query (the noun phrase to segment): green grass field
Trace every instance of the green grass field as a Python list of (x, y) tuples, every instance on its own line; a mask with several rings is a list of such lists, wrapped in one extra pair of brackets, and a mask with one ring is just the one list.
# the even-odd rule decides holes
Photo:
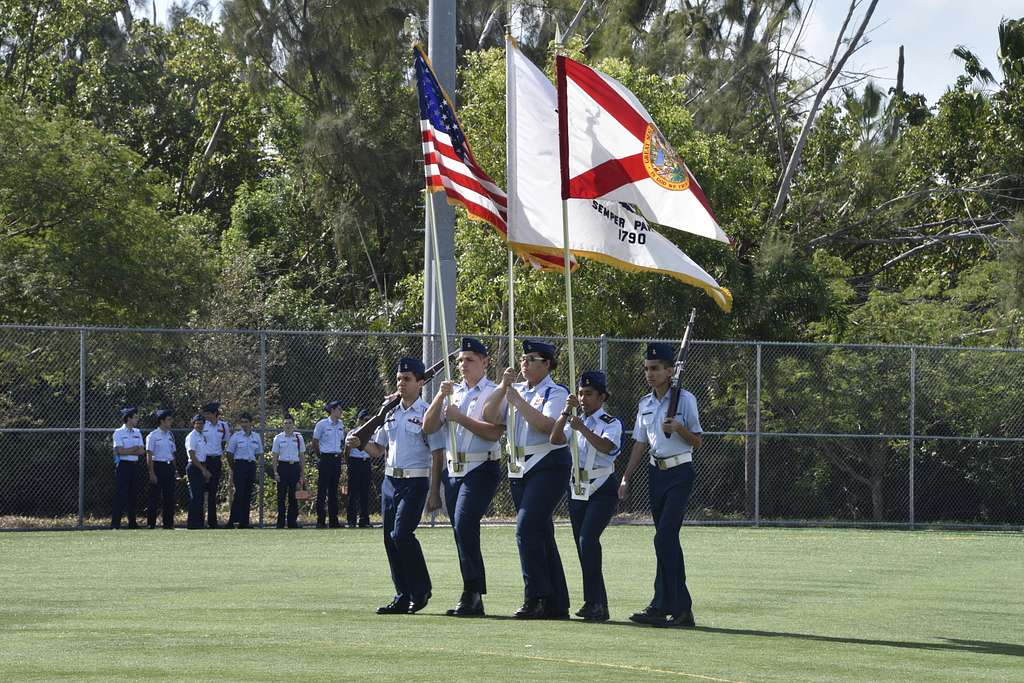
[[(490, 592), (485, 599), (488, 618), (461, 620), (442, 615), (456, 600), (461, 587), (451, 530), (443, 527), (419, 530), (434, 583), (434, 598), (422, 614), (381, 617), (372, 612), (392, 595), (380, 530), (39, 532), (0, 534), (0, 680), (369, 680), (575, 680), (672, 679), (714, 681), (1023, 681), (1024, 672), (1024, 536), (1015, 534), (809, 529), (683, 528), (697, 630), (656, 629), (631, 625), (626, 616), (649, 601), (653, 576), (652, 528), (618, 526), (606, 530), (603, 547), (613, 622), (519, 622), (509, 617), (521, 601), (522, 587), (512, 527), (488, 527), (483, 531)], [(582, 601), (578, 565), (567, 526), (557, 530), (575, 607)]]

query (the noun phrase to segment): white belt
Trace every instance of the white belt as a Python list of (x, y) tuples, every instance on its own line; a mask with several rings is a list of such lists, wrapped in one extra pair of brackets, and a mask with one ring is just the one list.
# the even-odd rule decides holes
[(649, 463), (661, 470), (665, 470), (687, 463), (692, 462), (692, 453), (686, 453), (663, 458), (658, 458), (654, 456), (650, 456)]
[[(548, 453), (554, 450), (565, 447), (562, 445), (555, 445), (548, 443), (543, 443), (534, 445), (522, 447), (516, 446), (509, 448), (508, 471), (509, 478), (521, 478), (538, 462)], [(538, 455), (542, 457), (533, 457)], [(529, 456), (530, 460), (526, 460)]]
[(256, 458), (254, 457), (239, 457), (235, 456), (234, 459), (237, 462), (256, 462)]
[(123, 455), (121, 456), (116, 456), (120, 461), (127, 462), (138, 462), (138, 456), (127, 456)]
[[(611, 475), (615, 472), (614, 467), (597, 468), (589, 470), (581, 467), (577, 469), (577, 477), (572, 481), (571, 498), (575, 500), (588, 500), (593, 493), (598, 487), (593, 486), (596, 481)], [(575, 485), (578, 481), (581, 485), (580, 490), (578, 493)]]
[(300, 462), (299, 458), (293, 459), (287, 459), (280, 457), (279, 458), (279, 463), (284, 464), (296, 464)]
[(459, 473), (463, 468), (466, 463), (474, 463), (500, 459), (500, 450), (496, 448), (488, 451), (470, 452), (456, 452), (454, 458), (451, 451), (446, 450), (447, 465), (453, 473)]
[(395, 478), (407, 478), (428, 477), (430, 474), (430, 468), (399, 468), (388, 466), (385, 469), (385, 475)]
[(154, 463), (162, 463), (169, 464), (173, 463), (173, 459), (161, 459), (154, 457), (153, 460)]

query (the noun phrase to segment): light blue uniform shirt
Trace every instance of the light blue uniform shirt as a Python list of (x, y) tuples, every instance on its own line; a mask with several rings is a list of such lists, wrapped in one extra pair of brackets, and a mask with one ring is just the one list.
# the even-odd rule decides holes
[(170, 430), (164, 431), (160, 429), (156, 429), (148, 434), (146, 438), (146, 450), (152, 453), (154, 462), (173, 462), (176, 447), (173, 434)]
[[(622, 433), (623, 429), (621, 421), (605, 412), (603, 406), (589, 416), (582, 418), (586, 427), (601, 437), (610, 440), (616, 447), (608, 454), (602, 453), (591, 444), (582, 433), (575, 432), (569, 424), (565, 424), (564, 431), (567, 440), (572, 439), (575, 433), (577, 440), (580, 466), (590, 471), (607, 468), (614, 468), (614, 461), (621, 449)], [(609, 475), (605, 475), (594, 480), (592, 488), (596, 490), (606, 481)]]
[(129, 428), (125, 425), (113, 431), (113, 448), (115, 463), (119, 461), (134, 462), (138, 461), (138, 455), (117, 455), (117, 449), (122, 448), (130, 448), (144, 445), (143, 439), (141, 432), (138, 428)]
[(227, 452), (232, 454), (235, 460), (240, 460), (255, 461), (257, 455), (262, 454), (264, 450), (261, 437), (255, 431), (251, 431), (247, 436), (242, 430), (236, 432), (230, 437), (227, 448)]
[(423, 430), (423, 417), (428, 407), (427, 403), (418, 398), (411, 406), (405, 409), (401, 403), (388, 414), (385, 424), (374, 433), (373, 442), (388, 449), (386, 466), (405, 469), (431, 468), (431, 450), (444, 449), (445, 432), (440, 430), (430, 435), (425, 434)]
[[(560, 413), (564, 410), (569, 393), (565, 386), (555, 383), (549, 374), (535, 386), (530, 388), (526, 382), (514, 383), (511, 387), (517, 390), (530, 405), (551, 419), (557, 419)], [(513, 436), (515, 446), (523, 447), (550, 443), (550, 434), (541, 432), (533, 427), (516, 410), (516, 425)], [(502, 404), (502, 413), (507, 421), (508, 404), (506, 399)]]
[(275, 436), (272, 443), (272, 453), (277, 454), (280, 462), (299, 462), (306, 449), (303, 437), (298, 431), (293, 431), (291, 437), (282, 432)]
[(317, 422), (314, 428), (313, 434), (313, 438), (317, 440), (319, 444), (319, 452), (329, 454), (340, 454), (343, 449), (343, 445), (345, 437), (345, 428), (342, 420), (332, 421), (329, 416)]
[[(662, 429), (670, 398), (670, 391), (666, 391), (661, 400), (656, 399), (652, 391), (640, 399), (632, 438), (637, 442), (649, 444), (652, 455), (656, 458), (666, 458), (675, 456), (692, 454), (693, 448), (677, 433), (673, 432), (670, 437), (666, 437)], [(681, 390), (675, 418), (686, 426), (689, 431), (695, 434), (701, 433), (696, 399), (689, 391)]]
[(186, 438), (186, 455), (190, 454), (191, 452), (195, 452), (197, 461), (201, 463), (205, 463), (207, 456), (207, 447), (205, 433), (193, 429)]
[(227, 422), (223, 420), (218, 420), (215, 424), (208, 421), (204, 422), (203, 434), (205, 438), (206, 446), (205, 457), (214, 457), (222, 455), (226, 442), (230, 439), (231, 431)]
[[(463, 381), (453, 387), (453, 393), (449, 401), (463, 414), (478, 420), (483, 420), (482, 413), (485, 401), (498, 385), (485, 376), (472, 389)], [(478, 453), (498, 450), (498, 442), (484, 439), (461, 425), (456, 425), (456, 444), (459, 453)], [(480, 465), (481, 461), (463, 463), (458, 474), (452, 473), (449, 467), (449, 475), (463, 477)], [(443, 447), (448, 451), (449, 447), (447, 420), (442, 414), (442, 428), (439, 432), (443, 438)]]
[(362, 450), (355, 448), (351, 448), (349, 452), (350, 458), (362, 459), (366, 459), (370, 457), (368, 453)]

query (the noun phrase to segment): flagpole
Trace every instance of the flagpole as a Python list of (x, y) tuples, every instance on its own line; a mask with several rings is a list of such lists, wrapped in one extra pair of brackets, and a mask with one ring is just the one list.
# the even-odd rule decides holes
[[(515, 338), (514, 252), (509, 245), (514, 215), (514, 210), (507, 213), (506, 232), (508, 291), (508, 347), (509, 367), (514, 369), (516, 365)], [(515, 455), (516, 421), (516, 411), (510, 400), (507, 405), (506, 428), (506, 438), (508, 461), (507, 468), (510, 473), (518, 473), (519, 469)], [(510, 141), (510, 126), (513, 125), (509, 110), (514, 96), (513, 84), (510, 78), (508, 44), (512, 39), (510, 24), (506, 29), (506, 151), (511, 150)], [(507, 181), (510, 195), (514, 195), (515, 169), (509, 169)], [(511, 22), (511, 1), (507, 7), (507, 17)]]
[[(452, 381), (452, 375), (449, 355), (448, 336), (444, 312), (445, 308), (444, 293), (441, 283), (440, 261), (438, 250), (438, 239), (434, 214), (433, 199), (429, 186), (425, 186), (424, 194), (433, 252), (435, 282), (438, 299), (438, 305), (443, 313), (437, 317), (440, 326), (442, 355), (444, 360), (445, 377), (448, 382)], [(456, 431), (455, 422), (446, 419), (449, 433), (449, 446), (451, 451), (453, 463), (458, 463)], [(450, 406), (450, 397), (445, 397), (445, 407)]]
[[(574, 387), (577, 381), (575, 360), (572, 290), (571, 279), (571, 269), (568, 228), (568, 200), (562, 199), (563, 253), (567, 319), (567, 339), (569, 366), (570, 386)], [(576, 436), (574, 432), (570, 437), (569, 442), (572, 459), (572, 474), (571, 479), (573, 486), (572, 497), (578, 499), (585, 499), (584, 492), (581, 480), (579, 450)]]

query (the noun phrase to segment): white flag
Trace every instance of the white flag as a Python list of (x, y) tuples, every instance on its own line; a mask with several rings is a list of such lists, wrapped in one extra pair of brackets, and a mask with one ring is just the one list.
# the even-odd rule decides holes
[[(508, 155), (509, 243), (513, 248), (562, 254), (563, 246), (556, 90), (546, 76), (508, 40), (506, 44), (508, 115)], [(661, 272), (705, 291), (723, 311), (730, 311), (732, 304), (732, 294), (667, 239), (652, 229), (639, 214), (617, 202), (571, 199), (568, 203), (569, 247), (574, 255), (599, 260), (624, 270)]]

